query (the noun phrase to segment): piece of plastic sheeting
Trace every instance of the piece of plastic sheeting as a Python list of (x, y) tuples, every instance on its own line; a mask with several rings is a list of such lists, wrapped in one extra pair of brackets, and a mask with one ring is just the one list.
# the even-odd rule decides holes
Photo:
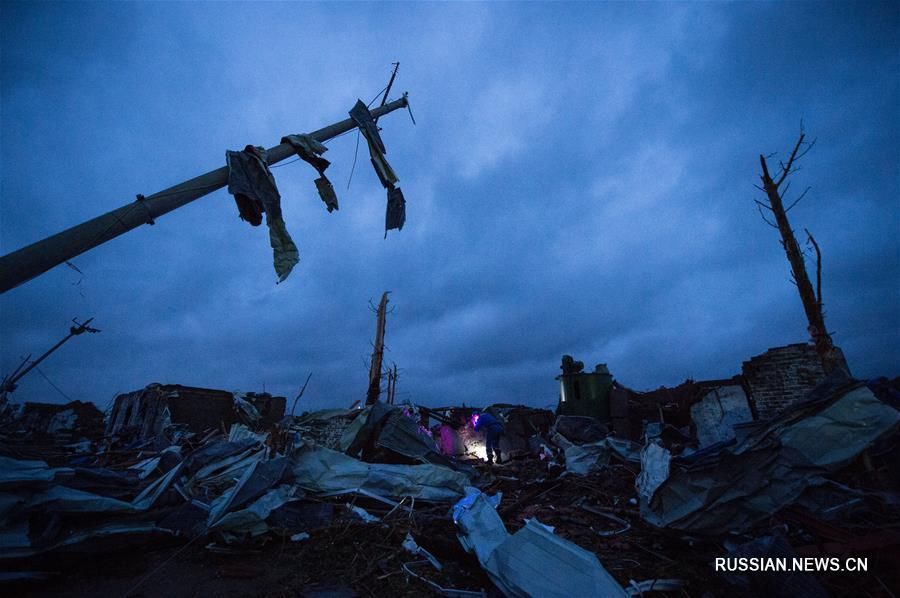
[(55, 486), (36, 494), (27, 502), (26, 509), (39, 509), (43, 512), (72, 513), (106, 513), (125, 512), (138, 510), (136, 506), (130, 503), (92, 493), (61, 486)]
[(860, 386), (818, 412), (811, 414), (796, 422), (772, 431), (782, 446), (796, 450), (810, 463), (832, 471), (848, 463), (888, 432), (896, 428), (900, 420), (900, 412), (877, 399), (867, 387)]
[(247, 400), (235, 394), (233, 397), (235, 410), (238, 415), (240, 420), (251, 425), (260, 421), (260, 414), (254, 405)]
[(256, 461), (248, 467), (235, 485), (215, 500), (211, 506), (208, 522), (211, 527), (228, 512), (241, 508), (261, 496), (282, 480), (289, 465), (289, 459), (285, 456), (267, 461)]
[(628, 595), (602, 566), (594, 554), (554, 534), (550, 528), (533, 519), (527, 520), (525, 526), (512, 535), (508, 533), (494, 506), (483, 493), (477, 492), (468, 495), (454, 506), (454, 519), (460, 531), (459, 540), (467, 551), (474, 552), (482, 567), (494, 583), (505, 595), (515, 597), (542, 596), (551, 597), (589, 596), (622, 597)]
[(185, 486), (191, 492), (201, 486), (214, 487), (220, 486), (235, 478), (242, 476), (246, 470), (264, 458), (267, 448), (250, 448), (239, 454), (230, 456), (209, 464), (199, 470), (188, 482)]
[(426, 464), (418, 465), (406, 465), (365, 463), (339, 452), (313, 445), (305, 445), (295, 451), (292, 457), (296, 483), (303, 488), (313, 492), (329, 493), (349, 489), (363, 490), (395, 499), (408, 496), (432, 502), (451, 502), (459, 499), (464, 493), (469, 481), (465, 475), (442, 466)]
[(351, 446), (366, 423), (371, 410), (370, 406), (360, 410), (359, 415), (352, 420), (343, 431), (338, 444), (338, 448), (343, 452), (348, 452)]
[(565, 449), (565, 462), (567, 471), (583, 476), (606, 466), (609, 462), (610, 456), (608, 448), (602, 444), (593, 444), (588, 446), (571, 445)]
[(569, 443), (557, 432), (555, 439), (558, 443), (563, 444), (567, 471), (580, 475), (586, 475), (608, 465), (610, 458), (614, 453), (626, 461), (639, 462), (640, 457), (635, 444), (629, 441), (610, 437), (597, 442), (580, 445)]
[(66, 468), (50, 468), (44, 461), (34, 460), (19, 460), (6, 457), (0, 457), (0, 488), (11, 488), (20, 489), (26, 487), (41, 487), (49, 485), (58, 474), (71, 474), (73, 470)]
[(145, 459), (128, 468), (129, 470), (137, 472), (139, 479), (145, 479), (155, 471), (161, 461), (161, 457), (157, 456)]
[(732, 450), (725, 450), (698, 460), (686, 468), (674, 467), (665, 483), (659, 486), (646, 508), (642, 504), (642, 517), (653, 525), (707, 534), (743, 531), (782, 508), (798, 501), (808, 489), (825, 483), (823, 476), (842, 467), (881, 439), (895, 432), (900, 421), (900, 412), (879, 400), (861, 383), (829, 383), (812, 391), (812, 399), (787, 410), (752, 433)]
[(398, 408), (393, 410), (386, 418), (381, 429), (378, 434), (375, 446), (387, 449), (414, 460), (424, 463), (430, 463), (447, 467), (456, 468), (451, 460), (441, 454), (432, 437), (425, 433), (420, 426), (418, 420), (404, 414), (403, 410)]
[[(115, 498), (121, 498), (127, 496), (132, 496), (141, 484), (140, 478), (134, 475), (132, 471), (124, 471), (98, 467), (75, 467), (73, 476), (67, 477), (63, 483), (68, 487), (86, 491)], [(171, 468), (167, 466), (166, 471)]]
[(184, 474), (191, 477), (210, 465), (219, 462), (223, 459), (244, 453), (257, 444), (252, 438), (239, 441), (233, 442), (220, 442), (216, 441), (210, 442), (190, 453), (184, 460)]
[(653, 495), (659, 487), (669, 477), (671, 455), (669, 451), (655, 442), (650, 442), (641, 450), (641, 470), (635, 482), (642, 503), (649, 502)]
[[(380, 428), (384, 420), (389, 417), (391, 413), (395, 408), (385, 403), (377, 402), (366, 407), (356, 420), (364, 419), (357, 432), (350, 442), (345, 451), (349, 455), (356, 458), (362, 456), (367, 447), (374, 444), (373, 436), (375, 436)], [(342, 447), (349, 433), (346, 429), (340, 441)]]
[(250, 441), (258, 443), (264, 443), (268, 437), (268, 433), (261, 433), (253, 432), (250, 428), (243, 424), (236, 423), (229, 428), (228, 442), (237, 442)]
[(819, 519), (830, 521), (839, 519), (846, 513), (864, 504), (867, 498), (877, 499), (875, 495), (840, 484), (832, 480), (826, 480), (821, 484), (807, 487), (801, 496), (795, 501), (796, 505), (807, 510)]
[(545, 597), (600, 596), (607, 598), (628, 596), (626, 592), (602, 566), (594, 554), (554, 534), (536, 520), (528, 520), (526, 525), (497, 547), (488, 558), (485, 568), (496, 585), (508, 596), (524, 597), (537, 596)]
[(733, 384), (713, 388), (707, 392), (701, 400), (693, 404), (690, 409), (691, 419), (695, 427), (699, 448), (705, 448), (720, 442), (726, 442), (735, 438), (734, 426), (754, 421), (746, 394), (740, 385)]
[(170, 486), (175, 478), (182, 471), (182, 463), (173, 468), (165, 475), (159, 478), (138, 495), (131, 503), (134, 508), (142, 510), (149, 509)]
[(627, 439), (608, 437), (602, 441), (616, 455), (623, 460), (638, 463), (641, 461), (641, 446)]
[(266, 521), (271, 512), (289, 502), (299, 500), (303, 495), (297, 496), (295, 486), (285, 484), (267, 492), (244, 509), (227, 513), (211, 526), (209, 530), (223, 533), (227, 542), (229, 539), (249, 536), (254, 537), (265, 533), (270, 529)]
[(454, 521), (461, 532), (457, 535), (464, 549), (475, 554), (484, 569), (489, 556), (499, 546), (508, 539), (509, 535), (502, 520), (496, 510), (496, 506), (488, 496), (479, 491), (470, 494), (465, 497), (454, 506), (453, 513)]
[(550, 433), (556, 433), (560, 435), (570, 442), (576, 444), (587, 444), (601, 441), (608, 435), (608, 431), (607, 427), (594, 417), (570, 415), (558, 415), (554, 423)]
[(465, 496), (454, 504), (451, 511), (454, 523), (456, 522), (463, 512), (470, 508), (481, 495), (494, 509), (497, 509), (502, 499), (502, 492), (498, 491), (495, 495), (488, 495), (484, 494), (477, 488), (473, 486), (469, 486), (465, 488)]
[(299, 253), (286, 228), (283, 218), (280, 195), (273, 176), (268, 166), (268, 155), (266, 149), (249, 145), (242, 151), (226, 151), (226, 159), (228, 174), (228, 192), (235, 197), (241, 218), (247, 220), (255, 226), (261, 223), (261, 207), (266, 216), (266, 223), (269, 230), (270, 243), (273, 249), (273, 262), (280, 282), (286, 279), (292, 269), (299, 261)]
[(365, 413), (366, 410), (337, 408), (329, 408), (320, 410), (312, 411), (293, 418), (292, 424), (297, 425), (303, 425), (318, 422), (324, 422), (337, 417), (346, 417), (356, 412)]

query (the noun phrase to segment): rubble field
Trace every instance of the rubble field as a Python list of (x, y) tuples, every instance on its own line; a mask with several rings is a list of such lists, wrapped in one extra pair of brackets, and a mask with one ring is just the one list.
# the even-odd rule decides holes
[[(104, 420), (87, 404), (34, 408), (4, 419), (0, 433), (0, 587), (5, 595), (150, 596), (627, 596), (895, 596), (900, 583), (900, 469), (897, 458), (899, 380), (867, 383), (830, 377), (802, 401), (755, 426), (740, 437), (700, 447), (693, 428), (661, 422), (644, 426), (639, 437), (621, 437), (595, 419), (506, 404), (489, 409), (505, 424), (502, 464), (485, 462), (481, 436), (472, 429), (471, 407), (431, 408), (383, 403), (284, 417), (284, 402), (267, 395), (234, 395), (227, 404), (215, 398), (221, 425), (209, 427), (209, 414), (198, 417), (198, 388), (157, 386), (123, 396)], [(716, 571), (715, 560), (832, 558), (842, 563), (847, 557), (866, 558), (866, 571)]]

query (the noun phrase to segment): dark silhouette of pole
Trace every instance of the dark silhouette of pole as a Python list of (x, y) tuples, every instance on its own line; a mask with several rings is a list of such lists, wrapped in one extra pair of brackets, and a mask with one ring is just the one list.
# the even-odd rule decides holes
[[(85, 332), (96, 333), (100, 331), (87, 325), (94, 320), (90, 318), (82, 324), (74, 320), (76, 325), (71, 327), (69, 333), (52, 347), (35, 360), (28, 364), (30, 356), (7, 378), (0, 382), (0, 393), (11, 392), (15, 390), (18, 381), (36, 367), (71, 338)], [(27, 364), (24, 370), (21, 368)]]
[(304, 393), (307, 386), (312, 376), (312, 372), (310, 372), (304, 384), (300, 390), (293, 403), (290, 411), (290, 415), (293, 416), (296, 407), (300, 399)]
[[(222, 167), (146, 197), (138, 195), (138, 200), (13, 252), (0, 258), (0, 294), (34, 278), (56, 266), (144, 224), (153, 224), (157, 218), (227, 185), (228, 167)], [(331, 139), (356, 127), (354, 121), (349, 118), (313, 132), (311, 136), (321, 142)], [(274, 164), (294, 155), (294, 150), (290, 144), (282, 143), (268, 150), (269, 165)], [(407, 95), (371, 111), (374, 118), (408, 106)]]

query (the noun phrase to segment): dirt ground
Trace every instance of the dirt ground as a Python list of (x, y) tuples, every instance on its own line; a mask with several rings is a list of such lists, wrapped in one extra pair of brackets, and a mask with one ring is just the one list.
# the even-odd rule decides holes
[[(432, 587), (405, 572), (401, 565), (422, 559), (403, 550), (401, 545), (408, 532), (445, 566), (439, 573), (428, 565), (415, 565), (413, 570), (443, 587), (498, 595), (473, 556), (463, 552), (447, 505), (414, 504), (412, 513), (358, 498), (355, 502), (383, 520), (365, 524), (339, 505), (334, 518), (324, 526), (309, 531), (310, 539), (294, 542), (286, 537), (268, 535), (230, 547), (216, 542), (217, 551), (207, 548), (216, 538), (198, 537), (186, 544), (155, 544), (97, 556), (81, 555), (57, 556), (34, 564), (34, 570), (56, 572), (49, 581), (10, 587), (10, 595), (102, 597), (285, 596), (411, 596), (436, 595)], [(743, 589), (731, 586), (713, 572), (713, 558), (724, 555), (723, 538), (703, 539), (653, 528), (643, 522), (629, 499), (634, 496), (634, 471), (621, 463), (586, 477), (563, 475), (537, 459), (524, 459), (490, 469), (479, 462), (487, 494), (504, 493), (498, 510), (511, 533), (522, 526), (524, 519), (533, 517), (554, 528), (557, 534), (595, 553), (609, 573), (621, 584), (655, 578), (684, 580), (683, 589), (654, 596), (755, 596), (765, 587), (766, 576), (754, 578), (755, 586)], [(897, 548), (869, 554), (869, 574), (833, 574), (818, 578), (831, 595), (891, 596), (889, 588), (897, 588)], [(789, 588), (777, 576), (771, 582)]]

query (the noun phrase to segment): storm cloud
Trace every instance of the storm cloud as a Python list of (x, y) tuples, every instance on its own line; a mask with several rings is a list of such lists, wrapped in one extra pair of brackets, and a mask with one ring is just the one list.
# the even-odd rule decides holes
[(286, 134), (311, 131), (345, 118), (356, 99), (374, 100), (397, 60), (401, 66), (392, 97), (408, 89), (416, 125), (400, 110), (381, 119), (382, 135), (408, 202), (406, 227), (383, 238), (384, 193), (354, 132), (328, 142), (329, 172), (342, 206), (329, 215), (315, 193), (313, 169), (301, 161), (273, 168), (301, 260), (287, 281), (276, 286), (267, 234), (239, 220), (233, 200), (224, 189), (71, 260), (81, 273), (63, 265), (0, 296), (0, 372), (9, 373), (26, 354), (38, 355), (64, 335), (72, 317), (92, 317), (103, 333), (75, 338), (22, 381), (15, 399), (60, 402), (68, 397), (105, 404), (114, 394), (155, 382), (294, 394), (311, 371), (306, 407), (345, 406), (364, 396), (374, 323), (370, 303), (391, 290), (385, 361), (399, 366), (398, 398), (428, 404), (555, 403), (559, 356), (569, 352), (589, 365), (605, 361), (617, 379), (636, 390), (737, 374), (742, 361), (771, 347), (806, 340), (806, 320), (776, 231), (761, 221), (756, 208), (760, 153), (786, 157), (802, 126), (817, 142), (793, 177), (791, 196), (813, 187), (789, 215), (798, 234), (808, 227), (823, 249), (825, 319), (857, 376), (896, 375), (900, 356), (900, 64), (898, 11), (894, 3), (635, 4), (605, 3), (328, 3), (5, 3), (0, 8), (0, 245), (4, 254), (135, 199), (224, 165), (225, 149), (274, 145)]

